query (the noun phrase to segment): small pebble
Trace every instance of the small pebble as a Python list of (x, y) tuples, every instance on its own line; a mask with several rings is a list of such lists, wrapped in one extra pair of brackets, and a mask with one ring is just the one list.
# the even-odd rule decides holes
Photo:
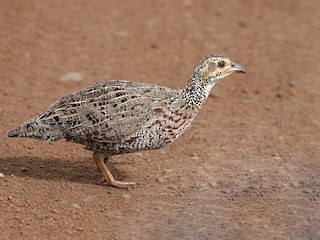
[(124, 194), (121, 196), (125, 199), (130, 199), (131, 198), (131, 194)]
[(156, 178), (156, 180), (160, 183), (164, 183), (165, 182), (164, 178), (160, 177)]
[(208, 183), (210, 187), (214, 188), (218, 186), (219, 185), (215, 182), (210, 182)]
[(77, 204), (72, 204), (73, 207), (77, 208), (81, 208), (81, 206)]
[(292, 187), (296, 188), (299, 187), (299, 183), (295, 181), (294, 181), (292, 182), (291, 183)]
[(69, 81), (78, 82), (82, 81), (83, 79), (81, 74), (77, 72), (68, 72), (70, 73), (66, 73), (60, 76), (60, 81), (69, 82)]
[(272, 157), (276, 160), (281, 160), (282, 159), (278, 153), (274, 153), (273, 155), (272, 153)]
[(6, 176), (2, 173), (0, 173), (0, 178), (4, 178)]
[(164, 169), (163, 171), (166, 173), (172, 173), (174, 171), (171, 169)]
[(29, 170), (25, 167), (23, 167), (19, 169), (21, 170), (19, 171), (23, 172), (27, 172)]

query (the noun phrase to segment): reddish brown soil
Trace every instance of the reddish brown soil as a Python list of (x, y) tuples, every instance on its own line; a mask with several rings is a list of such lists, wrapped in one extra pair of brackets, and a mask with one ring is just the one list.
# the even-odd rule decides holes
[[(258, 1), (254, 0), (232, 1), (86, 1), (33, 1), (5, 0), (0, 2), (0, 172), (5, 175), (0, 180), (0, 239), (276, 239), (320, 239), (320, 54), (320, 5), (320, 1)], [(129, 79), (179, 88), (184, 86), (196, 62), (207, 53), (223, 53), (246, 68), (247, 75), (233, 74), (214, 88), (204, 108), (188, 131), (170, 147), (159, 150), (118, 156), (111, 162), (111, 169), (117, 179), (140, 182), (139, 186), (132, 190), (121, 190), (95, 184), (101, 177), (89, 151), (84, 150), (82, 146), (63, 141), (50, 143), (29, 139), (7, 139), (7, 130), (38, 114), (58, 98), (96, 82), (108, 79)], [(84, 76), (82, 82), (65, 82), (58, 80), (63, 74), (74, 71)]]

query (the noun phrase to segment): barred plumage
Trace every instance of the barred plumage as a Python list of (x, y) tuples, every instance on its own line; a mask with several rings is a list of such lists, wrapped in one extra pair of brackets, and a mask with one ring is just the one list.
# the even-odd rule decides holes
[(94, 158), (108, 183), (113, 186), (123, 188), (135, 185), (132, 181), (128, 183), (116, 181), (106, 167), (107, 160), (113, 155), (151, 149), (157, 149), (172, 143), (191, 123), (203, 105), (209, 94), (211, 89), (219, 80), (235, 71), (244, 72), (243, 68), (238, 64), (232, 62), (222, 54), (211, 54), (202, 59), (196, 67), (186, 87), (180, 90), (176, 90), (152, 84), (148, 84), (122, 80), (113, 80), (95, 84), (71, 95), (64, 97), (57, 101), (41, 114), (8, 132), (8, 137), (30, 137), (53, 141), (63, 138), (68, 140), (85, 145), (87, 149), (94, 152)]

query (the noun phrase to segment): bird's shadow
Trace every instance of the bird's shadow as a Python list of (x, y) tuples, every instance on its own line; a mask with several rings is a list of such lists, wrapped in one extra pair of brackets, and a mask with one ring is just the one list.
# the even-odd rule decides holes
[[(62, 160), (58, 158), (45, 158), (26, 156), (22, 156), (20, 157), (16, 157), (0, 158), (0, 172), (7, 176), (12, 175), (20, 177), (28, 177), (37, 179), (41, 179), (51, 181), (62, 181), (82, 183), (89, 184), (97, 184), (103, 177), (92, 159), (88, 158), (83, 158), (75, 160), (70, 161)], [(126, 178), (126, 174), (118, 169), (112, 163), (107, 166), (113, 174), (115, 178), (121, 180)]]

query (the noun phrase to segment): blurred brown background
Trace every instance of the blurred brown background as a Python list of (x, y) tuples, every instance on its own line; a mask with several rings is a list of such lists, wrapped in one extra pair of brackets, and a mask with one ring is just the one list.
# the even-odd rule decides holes
[[(192, 0), (174, 1), (82, 1), (40, 1), (1, 0), (0, 5), (0, 173), (0, 230), (2, 239), (257, 239), (320, 239), (320, 80), (320, 43), (319, 1), (258, 1), (254, 0), (232, 1), (198, 1)], [(247, 75), (233, 75), (224, 80), (214, 88), (205, 106), (189, 130), (172, 146), (156, 151), (144, 152), (115, 157), (111, 164), (112, 170), (118, 179), (139, 181), (140, 185), (132, 192), (96, 185), (101, 176), (94, 163), (90, 152), (84, 150), (82, 146), (61, 141), (50, 143), (27, 139), (6, 139), (7, 130), (38, 114), (58, 98), (94, 83), (109, 79), (127, 79), (179, 88), (185, 85), (195, 64), (207, 53), (223, 53), (246, 68)]]

